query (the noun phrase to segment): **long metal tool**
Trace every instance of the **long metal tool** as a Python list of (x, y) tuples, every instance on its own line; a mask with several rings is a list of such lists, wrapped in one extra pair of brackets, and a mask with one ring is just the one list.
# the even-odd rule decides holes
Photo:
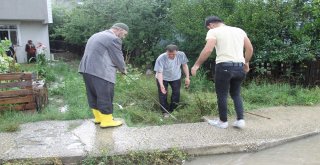
[(136, 84), (138, 84), (136, 85), (144, 90), (144, 92), (145, 92), (149, 94), (150, 94), (148, 97), (149, 97), (153, 100), (159, 105), (160, 105), (160, 106), (164, 111), (170, 115), (170, 117), (171, 117), (176, 120), (178, 120), (177, 118), (170, 113), (169, 112), (166, 108), (162, 106), (160, 102), (158, 100), (151, 96), (151, 94), (152, 93), (148, 91), (139, 84), (131, 77), (127, 74), (123, 74), (125, 75), (132, 81)]
[(260, 115), (253, 113), (249, 112), (245, 112), (245, 113), (255, 116), (267, 119), (271, 119), (272, 118), (268, 117)]

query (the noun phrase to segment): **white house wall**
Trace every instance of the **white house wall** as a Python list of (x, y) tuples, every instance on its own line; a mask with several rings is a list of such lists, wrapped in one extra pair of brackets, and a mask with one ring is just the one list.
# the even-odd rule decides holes
[(19, 63), (27, 62), (27, 59), (25, 50), (25, 46), (28, 40), (32, 40), (35, 45), (40, 42), (47, 46), (47, 58), (50, 58), (50, 53), (48, 27), (48, 23), (52, 23), (51, 0), (0, 0), (0, 25), (17, 25), (17, 33), (18, 45), (16, 45), (17, 51), (17, 59)]
[(48, 24), (42, 24), (42, 22), (37, 22), (29, 21), (27, 22), (21, 21), (18, 27), (19, 30), (18, 31), (20, 38), (19, 45), (17, 48), (17, 53), (16, 51), (17, 57), (17, 59), (19, 63), (23, 63), (27, 62), (27, 58), (25, 50), (25, 44), (26, 46), (28, 40), (32, 40), (35, 45), (38, 46), (36, 45), (40, 42), (46, 46), (47, 46), (47, 50), (46, 54), (47, 58), (50, 58), (49, 36), (48, 31)]
[(51, 1), (43, 0), (0, 0), (0, 20), (36, 20), (43, 21), (43, 23), (50, 23), (49, 17), (51, 16), (49, 11), (48, 10), (49, 5), (51, 5)]

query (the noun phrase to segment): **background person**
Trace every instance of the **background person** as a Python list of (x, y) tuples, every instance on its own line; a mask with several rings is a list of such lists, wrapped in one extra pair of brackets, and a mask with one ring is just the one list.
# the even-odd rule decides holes
[[(192, 75), (195, 75), (197, 71), (203, 62), (207, 60), (215, 47), (217, 56), (216, 58), (215, 77), (215, 87), (218, 101), (219, 119), (209, 121), (209, 123), (217, 127), (222, 128), (228, 128), (227, 115), (227, 100), (229, 91), (234, 103), (237, 116), (237, 120), (234, 122), (233, 126), (240, 128), (243, 128), (245, 125), (243, 114), (243, 103), (240, 94), (241, 89), (241, 85), (246, 76), (246, 74), (249, 70), (249, 62), (252, 56), (253, 52), (253, 48), (249, 38), (248, 38), (246, 33), (242, 29), (225, 25), (221, 19), (215, 16), (210, 16), (205, 21), (205, 25), (209, 30), (206, 38), (207, 42), (198, 59), (194, 65), (191, 70)], [(243, 48), (245, 48), (245, 57), (243, 53), (244, 52)]]
[(32, 62), (36, 62), (36, 48), (32, 41), (33, 40), (28, 40), (28, 41), (25, 47), (25, 50), (27, 54), (27, 61), (28, 63)]
[(126, 67), (123, 55), (122, 48), (122, 39), (124, 39), (128, 33), (129, 29), (127, 25), (123, 23), (116, 23), (108, 30), (97, 33), (91, 36), (88, 41), (86, 45), (85, 51), (79, 67), (79, 71), (83, 76), (86, 88), (87, 96), (89, 105), (93, 113), (95, 118), (94, 122), (101, 125), (99, 126), (102, 128), (118, 126), (122, 125), (122, 121), (115, 121), (112, 116), (113, 112), (113, 108), (114, 86), (116, 79), (116, 74), (117, 68), (121, 73), (126, 73)]
[(38, 43), (36, 48), (37, 52), (36, 54), (38, 55), (36, 56), (41, 55), (46, 55), (46, 49), (47, 47), (43, 44), (40, 42)]
[(12, 43), (11, 45), (7, 51), (6, 52), (7, 56), (14, 58), (14, 59), (17, 63), (17, 58), (15, 54), (16, 52), (15, 51), (15, 47)]
[[(154, 71), (156, 71), (156, 77), (158, 89), (160, 104), (164, 107), (161, 107), (164, 117), (170, 117), (166, 110), (170, 113), (176, 108), (180, 100), (181, 75), (181, 64), (186, 77), (185, 80), (185, 87), (189, 87), (190, 83), (189, 74), (189, 69), (187, 64), (188, 60), (184, 52), (178, 51), (178, 47), (175, 45), (168, 45), (166, 48), (166, 52), (160, 55), (157, 59), (155, 64)], [(167, 99), (167, 95), (168, 85), (170, 85), (172, 90), (171, 102), (169, 106)]]

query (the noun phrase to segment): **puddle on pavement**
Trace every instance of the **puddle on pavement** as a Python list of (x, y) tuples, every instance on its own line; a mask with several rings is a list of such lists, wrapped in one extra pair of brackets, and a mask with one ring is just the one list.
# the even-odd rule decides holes
[(185, 163), (185, 165), (246, 165), (271, 165), (269, 164), (276, 165), (295, 165), (308, 164), (313, 165), (320, 164), (320, 135), (316, 135), (308, 138), (293, 142), (292, 142), (272, 148), (253, 153), (249, 153), (229, 154), (220, 155), (206, 156), (198, 157), (191, 161)]

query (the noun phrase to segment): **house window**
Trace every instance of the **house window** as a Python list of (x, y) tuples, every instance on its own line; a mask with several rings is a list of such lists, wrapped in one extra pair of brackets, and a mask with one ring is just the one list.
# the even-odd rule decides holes
[(13, 45), (18, 45), (18, 39), (17, 30), (17, 26), (15, 25), (0, 25), (0, 39), (3, 40), (6, 38), (11, 41)]

